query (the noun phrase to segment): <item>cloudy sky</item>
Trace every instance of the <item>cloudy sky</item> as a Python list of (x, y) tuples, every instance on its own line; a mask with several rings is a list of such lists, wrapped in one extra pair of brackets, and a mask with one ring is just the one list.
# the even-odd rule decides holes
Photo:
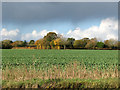
[(49, 32), (52, 31), (61, 34), (65, 37), (72, 37), (76, 39), (80, 39), (86, 37), (91, 38), (96, 37), (101, 40), (112, 39), (110, 38), (117, 39), (118, 37), (118, 3), (116, 2), (68, 2), (15, 2), (3, 2), (2, 7), (2, 28), (0, 28), (0, 32), (2, 36), (2, 40), (6, 39), (17, 40), (26, 40), (28, 41), (32, 39), (36, 40), (43, 37), (45, 35)]

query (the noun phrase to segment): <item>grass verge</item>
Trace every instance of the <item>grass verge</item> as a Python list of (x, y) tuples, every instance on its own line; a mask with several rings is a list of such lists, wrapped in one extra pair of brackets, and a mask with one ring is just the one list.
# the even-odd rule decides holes
[(53, 80), (47, 79), (49, 80), (36, 79), (21, 81), (17, 82), (16, 80), (16, 82), (4, 80), (2, 82), (2, 87), (5, 88), (68, 88), (66, 89), (73, 88), (119, 88), (120, 86), (119, 81), (118, 83), (118, 78), (109, 78), (107, 79), (98, 79), (94, 80), (90, 79), (51, 79)]

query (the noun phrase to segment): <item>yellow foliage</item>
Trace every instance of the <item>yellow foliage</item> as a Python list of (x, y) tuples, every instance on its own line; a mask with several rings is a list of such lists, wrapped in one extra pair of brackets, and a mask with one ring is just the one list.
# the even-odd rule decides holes
[(58, 49), (60, 49), (60, 46), (58, 46)]
[(35, 43), (35, 45), (38, 45), (39, 44), (39, 40), (38, 39)]
[(60, 38), (59, 38), (55, 40), (54, 41), (54, 45), (60, 45)]

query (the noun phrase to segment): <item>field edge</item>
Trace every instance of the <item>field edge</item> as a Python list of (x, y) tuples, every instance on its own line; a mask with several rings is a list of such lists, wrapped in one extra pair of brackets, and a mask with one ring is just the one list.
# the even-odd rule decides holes
[(2, 83), (2, 88), (118, 88), (120, 87), (120, 83), (118, 82), (118, 78), (109, 78), (105, 79), (98, 79), (94, 80), (90, 79), (55, 79), (49, 80), (51, 79), (46, 80), (38, 79), (34, 79), (23, 81), (16, 82), (12, 81), (7, 81), (3, 80)]

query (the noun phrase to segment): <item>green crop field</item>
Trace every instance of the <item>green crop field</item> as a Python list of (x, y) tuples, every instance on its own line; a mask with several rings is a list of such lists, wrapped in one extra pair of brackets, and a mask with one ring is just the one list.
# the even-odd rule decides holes
[[(11, 50), (5, 49), (7, 50), (2, 50), (2, 69), (3, 77), (2, 75), (3, 81), (3, 87), (15, 87), (14, 85), (18, 85), (16, 84), (15, 84), (12, 86), (12, 84), (8, 84), (13, 81), (17, 83), (20, 82), (20, 81), (25, 83), (27, 80), (31, 82), (31, 78), (33, 83), (33, 78), (35, 85), (41, 82), (37, 82), (39, 81), (48, 80), (59, 79), (66, 80), (70, 79), (73, 81), (77, 79), (84, 79), (88, 80), (90, 79), (94, 80), (101, 79), (105, 79), (110, 78), (115, 80), (117, 79), (113, 79), (118, 77), (118, 54), (118, 50), (31, 50), (13, 49), (9, 49)], [(85, 87), (93, 87), (89, 85)], [(48, 87), (46, 86), (42, 85), (44, 86), (42, 87)], [(114, 82), (111, 84), (110, 85), (114, 84)], [(34, 80), (36, 80), (37, 78), (37, 81)], [(119, 86), (114, 86), (117, 87)]]
[(74, 61), (83, 62), (86, 66), (93, 65), (93, 66), (96, 65), (102, 67), (100, 68), (105, 67), (105, 68), (110, 66), (111, 65), (116, 66), (118, 62), (118, 51), (116, 50), (16, 50), (12, 49), (14, 50), (2, 50), (2, 59), (3, 69), (7, 66), (11, 67), (22, 66), (24, 64), (26, 64), (28, 66), (34, 62), (35, 66), (39, 66), (41, 68), (47, 68), (48, 66), (55, 65), (59, 65), (64, 67), (67, 64)]

